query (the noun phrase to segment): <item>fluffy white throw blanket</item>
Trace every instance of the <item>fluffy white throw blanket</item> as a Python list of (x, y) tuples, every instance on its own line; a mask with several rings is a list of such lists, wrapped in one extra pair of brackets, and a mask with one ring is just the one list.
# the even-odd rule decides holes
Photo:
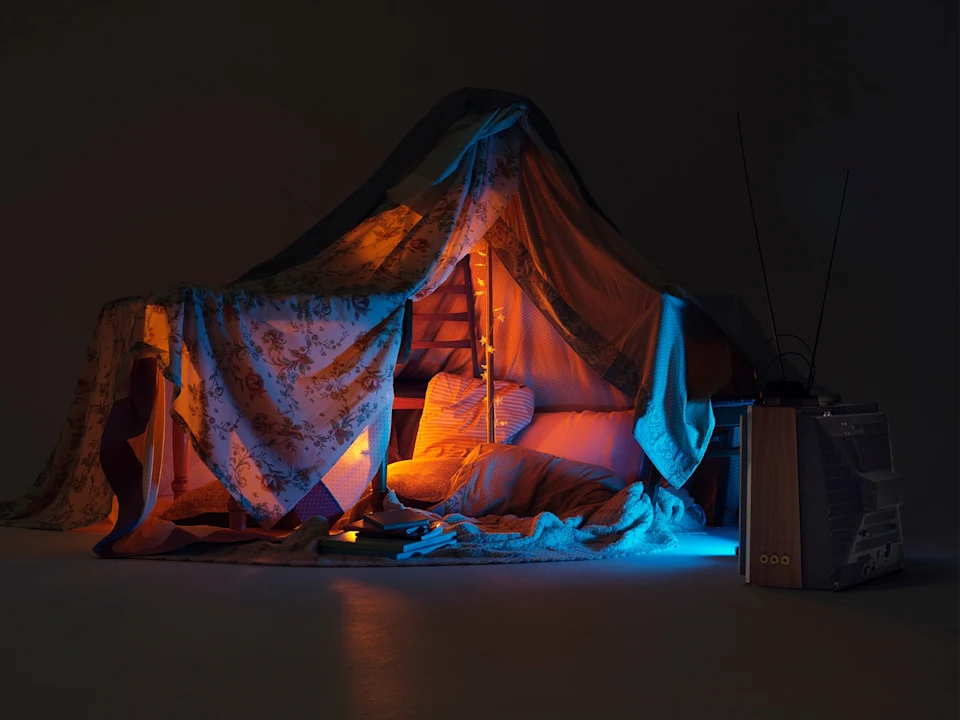
[[(641, 482), (627, 485), (608, 470), (511, 445), (483, 444), (472, 450), (451, 480), (449, 498), (422, 512), (456, 532), (459, 546), (438, 552), (436, 556), (482, 557), (509, 557), (521, 560), (582, 559), (644, 554), (665, 550), (677, 545), (676, 533), (697, 531), (703, 526), (694, 506), (674, 491), (657, 492), (657, 513)], [(386, 509), (404, 507), (392, 492), (385, 501)]]

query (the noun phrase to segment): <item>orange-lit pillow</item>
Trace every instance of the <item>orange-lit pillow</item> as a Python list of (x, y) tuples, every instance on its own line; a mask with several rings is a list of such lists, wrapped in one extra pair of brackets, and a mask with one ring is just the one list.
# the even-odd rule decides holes
[(608, 469), (627, 482), (633, 482), (638, 479), (644, 459), (644, 452), (633, 435), (633, 410), (629, 411), (605, 412), (584, 411), (570, 412), (536, 413), (531, 422), (515, 439), (513, 444), (568, 459), (600, 466)]
[[(428, 384), (423, 413), (419, 425), (413, 457), (417, 459), (442, 457), (461, 459), (475, 447), (486, 440), (486, 388), (483, 380), (442, 373), (435, 376)], [(529, 423), (533, 415), (534, 397), (531, 389), (509, 381), (495, 381), (495, 395), (496, 441), (507, 442)]]
[(388, 465), (387, 476), (388, 486), (402, 498), (431, 503), (435, 503), (448, 498), (452, 477), (461, 467), (461, 459), (454, 457), (444, 457), (415, 460), (402, 460)]

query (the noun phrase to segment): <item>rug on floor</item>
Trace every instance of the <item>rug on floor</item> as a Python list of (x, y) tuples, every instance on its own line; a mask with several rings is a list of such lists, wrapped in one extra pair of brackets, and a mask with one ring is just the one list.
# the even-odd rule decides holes
[[(658, 493), (656, 513), (641, 484), (637, 483), (627, 487), (588, 511), (560, 516), (551, 512), (541, 512), (531, 518), (512, 515), (472, 518), (459, 514), (438, 515), (423, 510), (425, 516), (441, 521), (450, 531), (457, 533), (458, 544), (425, 557), (396, 560), (384, 558), (320, 553), (318, 542), (330, 532), (327, 522), (320, 518), (310, 520), (282, 539), (275, 541), (254, 540), (244, 543), (192, 545), (171, 553), (143, 558), (160, 560), (309, 567), (378, 567), (491, 564), (573, 561), (634, 556), (664, 551), (677, 545), (677, 534), (699, 532), (702, 528), (699, 518), (692, 515), (682, 501), (670, 493)], [(392, 492), (384, 504), (388, 507), (401, 506)]]

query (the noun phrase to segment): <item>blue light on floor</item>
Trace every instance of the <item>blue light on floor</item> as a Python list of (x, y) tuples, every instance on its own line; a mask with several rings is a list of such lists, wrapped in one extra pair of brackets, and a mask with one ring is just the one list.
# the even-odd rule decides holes
[(736, 528), (709, 528), (704, 534), (688, 535), (678, 535), (679, 546), (669, 551), (672, 554), (688, 556), (713, 557), (736, 557), (739, 542)]

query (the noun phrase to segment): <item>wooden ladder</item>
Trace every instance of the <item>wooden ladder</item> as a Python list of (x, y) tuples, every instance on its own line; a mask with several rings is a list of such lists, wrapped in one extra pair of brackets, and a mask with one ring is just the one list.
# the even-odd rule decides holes
[[(434, 293), (443, 295), (462, 294), (466, 303), (466, 310), (461, 312), (413, 313), (413, 301), (407, 301), (404, 314), (404, 324), (399, 359), (401, 363), (408, 361), (411, 350), (432, 349), (470, 349), (474, 377), (480, 378), (481, 371), (475, 331), (475, 317), (474, 294), (469, 254), (459, 262), (448, 282), (437, 288)], [(415, 320), (457, 322), (466, 324), (466, 336), (462, 339), (425, 341), (413, 339), (413, 325)], [(398, 410), (423, 409), (427, 381), (414, 381), (396, 380), (395, 385), (395, 397), (393, 409)]]

